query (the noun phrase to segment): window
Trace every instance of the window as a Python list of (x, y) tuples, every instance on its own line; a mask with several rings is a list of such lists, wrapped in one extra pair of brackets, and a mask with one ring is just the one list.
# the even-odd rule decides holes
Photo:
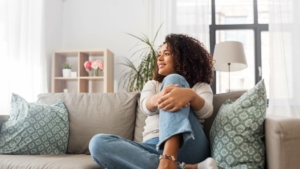
[(212, 8), (212, 19), (210, 27), (210, 50), (212, 54), (216, 43), (227, 41), (238, 41), (243, 44), (246, 56), (248, 67), (242, 71), (230, 72), (230, 79), (229, 78), (228, 72), (215, 72), (215, 78), (212, 86), (214, 93), (223, 93), (228, 92), (228, 81), (230, 80), (230, 91), (234, 91), (247, 90), (251, 88), (264, 77), (266, 85), (268, 82), (268, 73), (269, 67), (268, 60), (268, 48), (269, 44), (268, 37), (268, 22), (269, 18), (268, 5), (268, 0), (211, 0)]

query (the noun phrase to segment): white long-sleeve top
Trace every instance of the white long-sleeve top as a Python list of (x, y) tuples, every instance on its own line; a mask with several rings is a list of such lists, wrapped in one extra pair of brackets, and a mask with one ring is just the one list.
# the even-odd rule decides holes
[[(154, 80), (150, 80), (145, 84), (141, 93), (140, 102), (140, 106), (143, 112), (143, 113), (147, 115), (147, 117), (145, 121), (146, 124), (144, 128), (143, 137), (143, 141), (145, 141), (159, 136), (159, 110), (157, 109), (156, 111), (152, 112), (147, 109), (146, 104), (147, 100), (154, 95), (160, 92), (160, 90), (162, 83), (159, 82)], [(213, 95), (211, 88), (207, 83), (196, 83), (192, 88), (193, 92), (194, 91), (201, 97), (205, 100), (204, 106), (199, 110), (198, 111), (194, 111), (199, 120), (200, 123), (203, 123), (206, 118), (210, 117), (213, 111), (213, 107), (212, 103)]]

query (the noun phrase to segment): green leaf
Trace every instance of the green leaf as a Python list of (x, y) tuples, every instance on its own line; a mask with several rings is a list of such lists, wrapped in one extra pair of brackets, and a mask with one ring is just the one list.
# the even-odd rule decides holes
[(121, 76), (124, 80), (123, 87), (129, 92), (137, 91), (141, 91), (142, 90), (145, 83), (153, 78), (153, 70), (154, 68), (157, 51), (155, 51), (154, 42), (162, 26), (162, 24), (161, 24), (155, 35), (155, 36), (152, 42), (151, 42), (149, 38), (146, 34), (142, 33), (143, 34), (139, 36), (129, 33), (125, 33), (139, 40), (140, 43), (139, 43), (131, 48), (132, 49), (136, 48), (140, 46), (145, 45), (145, 47), (140, 48), (135, 51), (131, 56), (137, 55), (138, 53), (138, 57), (141, 61), (140, 64), (136, 67), (133, 63), (132, 61), (127, 58), (124, 59), (124, 63), (120, 64), (123, 65), (129, 68), (130, 70), (126, 72), (124, 70)]
[(152, 43), (154, 43), (158, 34), (158, 33), (161, 28), (163, 24), (162, 22), (161, 24), (157, 31)]

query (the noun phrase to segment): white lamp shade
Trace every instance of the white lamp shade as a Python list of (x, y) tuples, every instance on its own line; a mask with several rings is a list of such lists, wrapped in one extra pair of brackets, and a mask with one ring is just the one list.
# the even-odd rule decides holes
[(221, 42), (216, 45), (214, 51), (214, 55), (213, 57), (215, 61), (215, 65), (214, 66), (216, 71), (223, 71), (228, 72), (229, 70), (228, 62), (229, 64), (230, 62), (230, 71), (238, 71), (247, 68), (247, 63), (244, 51), (243, 44), (239, 42), (235, 41), (228, 41), (224, 42)]

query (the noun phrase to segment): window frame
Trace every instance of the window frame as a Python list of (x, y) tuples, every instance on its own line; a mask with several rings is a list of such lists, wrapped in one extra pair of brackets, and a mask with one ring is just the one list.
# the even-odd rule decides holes
[[(259, 82), (262, 78), (259, 74), (259, 67), (262, 67), (261, 58), (261, 51), (262, 53), (261, 46), (261, 32), (266, 31), (268, 32), (268, 24), (259, 24), (258, 21), (258, 5), (257, 0), (253, 0), (253, 5), (254, 23), (252, 24), (222, 24), (216, 25), (215, 16), (216, 18), (215, 10), (216, 6), (215, 5), (215, 0), (211, 0), (211, 11), (212, 15), (211, 20), (211, 25), (209, 26), (210, 42), (210, 50), (213, 57), (214, 49), (214, 48), (216, 44), (216, 31), (223, 30), (240, 30), (245, 29), (254, 31), (254, 55), (255, 64), (254, 62), (255, 68), (255, 83), (254, 85)], [(214, 77), (213, 82), (211, 85), (214, 94), (216, 94), (216, 71), (214, 71)]]

